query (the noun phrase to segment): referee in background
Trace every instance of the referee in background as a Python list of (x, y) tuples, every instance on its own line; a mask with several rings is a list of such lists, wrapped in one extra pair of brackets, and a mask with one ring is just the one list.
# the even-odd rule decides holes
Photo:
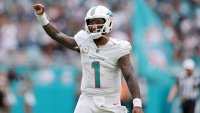
[(181, 104), (183, 113), (193, 113), (195, 112), (195, 108), (196, 102), (198, 98), (198, 94), (200, 86), (200, 75), (199, 75), (194, 72), (195, 68), (195, 64), (193, 60), (191, 59), (186, 59), (185, 61), (184, 59), (183, 66), (185, 71), (181, 73), (179, 77), (177, 79), (176, 83), (172, 88), (169, 94), (168, 98), (168, 102), (171, 102), (175, 96), (178, 91), (180, 96), (181, 102)]

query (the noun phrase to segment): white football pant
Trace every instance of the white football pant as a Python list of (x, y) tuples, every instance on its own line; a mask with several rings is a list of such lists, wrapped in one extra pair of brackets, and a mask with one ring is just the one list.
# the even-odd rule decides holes
[(106, 97), (106, 98), (102, 96), (89, 97), (83, 94), (80, 95), (82, 96), (80, 96), (74, 112), (75, 113), (127, 113), (128, 111), (125, 106), (121, 106), (121, 105), (120, 101), (116, 102), (116, 100), (119, 100), (119, 97)]

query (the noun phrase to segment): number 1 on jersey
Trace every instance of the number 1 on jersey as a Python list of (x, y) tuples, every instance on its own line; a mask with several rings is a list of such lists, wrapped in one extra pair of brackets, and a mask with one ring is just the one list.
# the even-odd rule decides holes
[(95, 88), (100, 88), (100, 65), (99, 61), (95, 61), (93, 62), (92, 63), (92, 68), (94, 68), (95, 82)]

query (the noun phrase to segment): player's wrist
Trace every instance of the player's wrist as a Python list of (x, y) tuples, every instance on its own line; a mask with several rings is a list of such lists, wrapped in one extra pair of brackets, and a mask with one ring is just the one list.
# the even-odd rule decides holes
[(142, 108), (142, 103), (141, 99), (137, 98), (133, 99), (133, 107), (138, 107)]
[(42, 26), (44, 26), (50, 23), (49, 20), (50, 20), (47, 14), (46, 13), (45, 11), (42, 15), (39, 15), (35, 14), (39, 22)]

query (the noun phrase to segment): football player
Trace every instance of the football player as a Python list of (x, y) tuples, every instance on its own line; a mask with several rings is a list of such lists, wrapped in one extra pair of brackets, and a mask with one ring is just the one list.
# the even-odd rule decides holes
[(119, 40), (109, 37), (109, 33), (111, 32), (113, 24), (113, 15), (111, 11), (107, 8), (103, 6), (96, 6), (89, 9), (86, 15), (85, 20), (85, 30), (81, 30), (73, 37), (68, 36), (62, 33), (49, 22), (49, 19), (45, 12), (44, 6), (41, 4), (35, 4), (33, 7), (35, 11), (36, 16), (39, 22), (43, 27), (47, 34), (53, 39), (67, 48), (79, 52), (81, 56), (82, 70), (82, 74), (81, 90), (82, 94), (80, 96), (74, 112), (77, 113), (127, 113), (127, 109), (123, 106), (122, 107), (120, 102), (121, 82), (121, 71), (126, 81), (130, 92), (133, 98), (133, 108), (132, 113), (143, 113), (142, 104), (139, 87), (136, 79), (134, 76), (133, 69), (132, 65), (130, 61), (131, 48), (131, 44), (127, 41)]

